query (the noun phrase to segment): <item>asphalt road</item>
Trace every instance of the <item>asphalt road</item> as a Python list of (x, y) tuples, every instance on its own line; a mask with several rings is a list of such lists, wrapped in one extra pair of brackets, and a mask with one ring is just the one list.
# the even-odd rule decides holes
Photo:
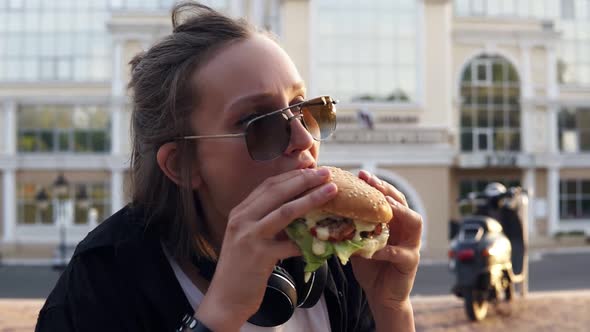
[[(546, 253), (541, 255), (534, 255), (530, 258), (529, 289), (531, 292), (540, 291), (574, 290), (579, 289), (590, 289), (590, 251), (586, 250), (582, 252)], [(446, 263), (444, 264), (430, 264), (420, 266), (416, 279), (412, 295), (428, 296), (431, 295), (445, 295), (450, 294), (450, 290), (454, 280), (454, 275), (450, 272)]]
[[(541, 256), (532, 257), (530, 265), (530, 276), (529, 291), (544, 291), (590, 289), (590, 251), (575, 253), (548, 253)], [(45, 266), (0, 266), (0, 298), (46, 298), (59, 277), (59, 272)], [(449, 272), (447, 264), (440, 264), (428, 264), (420, 266), (412, 294), (421, 296), (438, 295), (449, 295), (454, 276)]]

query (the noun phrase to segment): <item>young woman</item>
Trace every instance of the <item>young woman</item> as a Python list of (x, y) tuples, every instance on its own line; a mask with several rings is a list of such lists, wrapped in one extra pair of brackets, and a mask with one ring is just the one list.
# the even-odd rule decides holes
[[(102, 223), (82, 241), (39, 315), (37, 331), (171, 331), (176, 330), (217, 331), (410, 331), (414, 329), (413, 314), (409, 297), (418, 265), (422, 217), (410, 210), (401, 192), (365, 171), (359, 177), (387, 195), (395, 216), (388, 245), (369, 259), (354, 256), (350, 264), (342, 267), (334, 258), (329, 261), (327, 284), (319, 301), (309, 309), (298, 308), (287, 322), (275, 327), (261, 327), (246, 322), (260, 307), (271, 272), (278, 261), (300, 255), (299, 249), (282, 232), (291, 221), (334, 197), (338, 189), (330, 180), (329, 170), (318, 167), (319, 140), (331, 134), (331, 121), (323, 115), (332, 107), (331, 98), (308, 99), (303, 80), (289, 57), (273, 39), (240, 20), (234, 20), (198, 4), (184, 4), (173, 9), (173, 33), (132, 60), (131, 88), (133, 105), (132, 122), (132, 203)], [(201, 262), (216, 261), (215, 274), (207, 276)]]

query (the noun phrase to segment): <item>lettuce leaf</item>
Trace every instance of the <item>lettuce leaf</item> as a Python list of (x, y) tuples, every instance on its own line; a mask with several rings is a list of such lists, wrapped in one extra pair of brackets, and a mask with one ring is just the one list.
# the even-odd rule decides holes
[(333, 243), (325, 240), (325, 252), (321, 255), (317, 255), (312, 251), (313, 237), (309, 231), (304, 221), (300, 220), (296, 220), (287, 227), (286, 232), (289, 237), (297, 244), (301, 251), (306, 264), (305, 268), (305, 272), (312, 272), (316, 270), (321, 266), (335, 253), (343, 264), (347, 264), (349, 258), (353, 253), (362, 248), (362, 241), (351, 241), (349, 240), (338, 243)]
[(340, 260), (343, 265), (346, 265), (351, 255), (355, 252), (359, 250), (363, 247), (362, 241), (355, 241), (348, 240), (332, 244), (334, 248), (336, 254)]

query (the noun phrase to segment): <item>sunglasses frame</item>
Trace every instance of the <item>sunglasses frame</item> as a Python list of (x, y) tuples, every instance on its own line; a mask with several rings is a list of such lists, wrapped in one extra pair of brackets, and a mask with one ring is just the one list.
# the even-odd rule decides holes
[[(312, 136), (314, 140), (319, 141), (325, 140), (332, 135), (336, 126), (336, 117), (334, 120), (334, 128), (330, 134), (324, 138), (317, 138), (313, 136), (307, 127), (303, 118), (302, 110), (296, 115), (285, 114), (285, 112), (297, 107), (301, 108), (304, 106), (321, 106), (329, 104), (336, 104), (339, 102), (328, 96), (320, 96), (322, 97), (317, 97), (277, 110), (255, 117), (247, 122), (244, 132), (240, 133), (230, 134), (199, 135), (193, 135), (177, 137), (177, 140), (213, 139), (220, 138), (229, 138), (246, 137), (251, 124), (260, 119), (281, 113), (285, 116), (285, 120), (289, 122), (294, 118), (301, 119), (302, 123), (306, 129)], [(253, 160), (257, 160), (252, 155), (248, 147), (248, 152)], [(269, 160), (277, 158), (280, 154), (280, 152), (277, 156)]]

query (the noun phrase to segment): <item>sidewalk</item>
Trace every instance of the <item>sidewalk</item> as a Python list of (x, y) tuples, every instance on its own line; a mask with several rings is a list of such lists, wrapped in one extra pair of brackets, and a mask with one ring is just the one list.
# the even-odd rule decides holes
[(557, 292), (542, 292), (530, 293), (525, 300), (518, 295), (511, 305), (503, 304), (496, 307), (491, 306), (486, 319), (480, 322), (470, 322), (465, 314), (462, 300), (453, 296), (442, 296), (414, 298), (412, 301), (415, 314), (416, 331), (455, 331), (459, 332), (474, 331), (482, 332), (511, 331), (529, 332), (550, 331), (590, 331), (590, 290), (581, 290), (579, 291)]
[(0, 332), (25, 332), (34, 331), (38, 313), (44, 302), (44, 300), (40, 299), (31, 300), (27, 299), (0, 299)]
[[(418, 297), (412, 298), (417, 331), (456, 331), (460, 332), (467, 331), (489, 332), (504, 331), (537, 332), (542, 331), (588, 331), (590, 326), (590, 290), (567, 292), (541, 292), (531, 293), (525, 300), (518, 296), (510, 306), (503, 305), (498, 308), (491, 308), (486, 319), (482, 322), (474, 323), (468, 320), (463, 309), (463, 302), (459, 299), (451, 296)], [(43, 300), (0, 299), (0, 332), (16, 332), (33, 331), (39, 310), (43, 304)]]

